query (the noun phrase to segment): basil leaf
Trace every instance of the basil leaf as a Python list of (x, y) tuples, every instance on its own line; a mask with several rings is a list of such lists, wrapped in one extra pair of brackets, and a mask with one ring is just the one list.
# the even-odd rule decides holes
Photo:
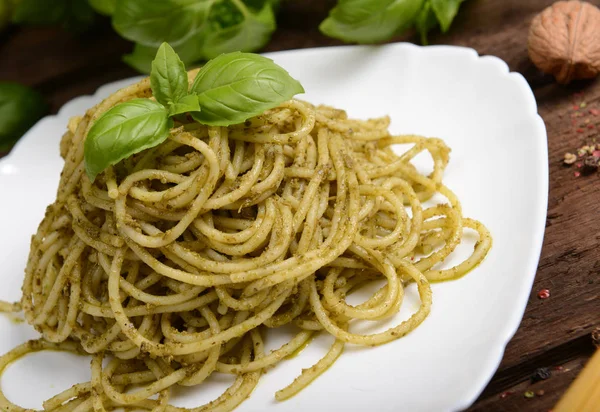
[(6, 82), (0, 82), (0, 150), (7, 150), (34, 124), (47, 112), (47, 107), (41, 95), (32, 89), (16, 83)]
[(239, 1), (237, 7), (233, 0), (224, 0), (212, 6), (208, 19), (208, 24), (203, 51), (206, 58), (213, 58), (221, 54), (236, 51), (252, 51), (264, 47), (269, 40), (276, 27), (274, 14), (270, 3), (265, 3), (260, 11), (254, 12)]
[(113, 107), (98, 118), (89, 131), (84, 144), (84, 156), (86, 172), (92, 182), (96, 176), (108, 167), (134, 154), (159, 144), (166, 140), (173, 122), (168, 116), (167, 109), (157, 102), (147, 99), (140, 98), (125, 102)]
[(420, 35), (421, 39), (421, 43), (424, 45), (428, 44), (427, 37), (427, 33), (432, 29), (438, 24), (435, 14), (432, 8), (430, 0), (426, 0), (426, 1), (422, 9), (419, 13), (416, 19), (415, 24), (416, 28)]
[(36, 25), (53, 24), (59, 24), (66, 14), (66, 8), (67, 2), (64, 0), (53, 1), (39, 0), (23, 0), (18, 4), (13, 17), (13, 22), (21, 24), (23, 23)]
[(94, 10), (101, 14), (109, 16), (113, 15), (116, 7), (116, 0), (88, 0), (89, 3)]
[(249, 53), (234, 52), (222, 55), (208, 62), (199, 72), (190, 91), (197, 94), (202, 111), (191, 115), (199, 122), (208, 125), (225, 126), (242, 122), (251, 117), (255, 116), (288, 100), (296, 94), (305, 92), (303, 88), (299, 82), (291, 77), (285, 70), (266, 57)]
[(141, 73), (149, 74), (151, 72), (151, 68), (152, 62), (155, 58), (157, 49), (154, 47), (150, 47), (135, 43), (132, 53), (124, 55), (121, 59), (128, 65)]
[(13, 22), (21, 24), (44, 25), (60, 25), (66, 29), (70, 30), (79, 31), (86, 29), (94, 23), (94, 12), (87, 0), (21, 0), (17, 5), (13, 18)]
[(187, 95), (189, 85), (188, 80), (188, 76), (183, 63), (173, 49), (168, 43), (163, 43), (158, 50), (152, 66), (150, 81), (153, 94), (157, 101), (165, 106), (178, 100)]
[(431, 5), (443, 32), (447, 32), (458, 11), (459, 7), (463, 0), (430, 0)]
[(396, 32), (406, 29), (412, 25), (422, 5), (424, 0), (339, 0), (337, 6), (332, 9), (329, 15), (319, 26), (320, 31), (326, 35), (349, 42), (371, 43), (389, 40)]
[(94, 23), (95, 17), (94, 11), (86, 0), (67, 0), (68, 5), (67, 8), (68, 12), (65, 20), (62, 25), (65, 29), (75, 31), (82, 31), (89, 28)]
[(112, 22), (116, 31), (123, 37), (146, 46), (159, 47), (164, 41), (175, 47), (183, 43), (191, 37), (197, 36), (201, 31), (209, 9), (214, 0), (121, 0), (117, 2)]
[[(129, 54), (123, 56), (122, 60), (130, 66), (142, 73), (150, 74), (151, 70), (151, 66), (157, 52), (157, 47), (150, 47), (139, 44), (135, 44), (133, 51)], [(181, 45), (174, 47), (175, 51), (184, 64), (187, 65), (196, 62), (202, 58), (202, 36), (199, 35), (188, 39)]]
[(169, 108), (169, 116), (174, 116), (185, 113), (199, 112), (201, 110), (198, 99), (197, 95), (187, 95), (182, 98), (176, 102), (171, 104)]

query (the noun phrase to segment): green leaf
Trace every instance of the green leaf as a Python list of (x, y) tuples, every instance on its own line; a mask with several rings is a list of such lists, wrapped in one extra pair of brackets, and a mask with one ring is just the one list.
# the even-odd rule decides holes
[(427, 37), (427, 33), (432, 29), (438, 24), (436, 17), (431, 5), (430, 0), (426, 0), (426, 1), (422, 9), (417, 16), (415, 24), (416, 28), (420, 35), (421, 39), (421, 43), (424, 45), (428, 44)]
[(275, 18), (271, 4), (264, 2), (262, 9), (255, 11), (248, 8), (238, 0), (224, 0), (212, 6), (208, 20), (208, 26), (205, 38), (203, 51), (206, 58), (213, 58), (221, 54), (236, 51), (253, 51), (264, 47), (269, 40), (276, 27)]
[(159, 47), (164, 41), (176, 49), (178, 45), (182, 44), (191, 37), (198, 35), (202, 29), (210, 7), (214, 0), (118, 0), (113, 18), (113, 26), (120, 35), (129, 40), (148, 46)]
[(94, 23), (95, 17), (94, 11), (86, 0), (68, 0), (69, 4), (67, 18), (63, 23), (63, 27), (68, 30), (77, 31), (82, 31), (87, 29)]
[(197, 95), (188, 95), (183, 97), (176, 102), (171, 104), (169, 108), (169, 116), (175, 116), (181, 114), (188, 113), (197, 112), (201, 111)]
[(165, 106), (178, 100), (187, 95), (189, 85), (188, 80), (188, 76), (183, 63), (172, 47), (165, 43), (163, 43), (158, 50), (152, 66), (150, 81), (153, 94), (157, 101)]
[[(134, 48), (132, 53), (123, 56), (123, 61), (135, 69), (142, 73), (149, 74), (151, 71), (151, 65), (156, 55), (157, 51), (157, 47), (150, 47), (139, 44), (135, 44)], [(202, 58), (202, 37), (200, 33), (180, 45), (175, 47), (174, 50), (185, 65), (188, 65), (198, 61)]]
[(57, 24), (61, 22), (66, 14), (67, 1), (63, 0), (54, 1), (40, 0), (23, 0), (18, 4), (13, 17), (13, 22), (20, 24), (31, 24), (36, 25)]
[(210, 125), (225, 126), (242, 122), (290, 99), (297, 94), (305, 91), (299, 82), (291, 77), (285, 70), (266, 57), (249, 53), (234, 52), (222, 55), (208, 62), (199, 72), (190, 91), (197, 94), (202, 111), (191, 115), (199, 122)]
[(156, 146), (166, 140), (173, 122), (168, 116), (167, 109), (159, 103), (148, 99), (139, 98), (125, 102), (113, 107), (97, 119), (89, 131), (84, 144), (84, 156), (86, 172), (92, 182), (96, 176), (108, 167), (134, 154), (149, 148)]
[(0, 82), (0, 150), (7, 150), (34, 124), (47, 112), (47, 107), (41, 95), (32, 89), (16, 83), (6, 82)]
[(124, 62), (136, 70), (142, 73), (149, 74), (151, 71), (152, 62), (155, 58), (157, 49), (154, 47), (149, 47), (136, 43), (132, 52), (132, 53), (124, 55), (122, 59)]
[(372, 43), (388, 40), (396, 33), (412, 26), (424, 0), (339, 0), (337, 6), (332, 9), (329, 15), (321, 24), (319, 28), (321, 32), (328, 36), (343, 40), (347, 42)]
[(88, 0), (92, 8), (99, 13), (109, 16), (113, 16), (116, 6), (117, 0)]
[(447, 32), (458, 11), (459, 7), (463, 0), (430, 0), (431, 5), (437, 19), (443, 32)]
[(13, 18), (13, 22), (20, 24), (43, 25), (60, 25), (66, 29), (76, 31), (80, 31), (85, 29), (92, 25), (94, 21), (94, 12), (87, 0), (22, 0), (17, 6)]

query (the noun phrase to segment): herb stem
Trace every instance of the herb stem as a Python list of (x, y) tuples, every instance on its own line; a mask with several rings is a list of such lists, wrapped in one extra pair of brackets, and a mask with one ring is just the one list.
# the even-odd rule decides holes
[(231, 0), (232, 2), (239, 10), (243, 15), (244, 17), (244, 19), (247, 19), (249, 17), (249, 13), (248, 10), (245, 5), (241, 0)]

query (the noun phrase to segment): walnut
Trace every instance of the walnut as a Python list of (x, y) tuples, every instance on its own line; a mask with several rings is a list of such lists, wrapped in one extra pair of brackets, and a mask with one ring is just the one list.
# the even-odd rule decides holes
[(600, 39), (598, 35), (600, 28), (600, 9), (586, 2), (576, 1), (558, 1), (544, 10), (533, 19), (530, 29), (528, 43), (529, 55), (534, 64), (543, 72), (553, 74), (559, 83), (566, 84), (575, 79), (594, 78), (600, 71)]

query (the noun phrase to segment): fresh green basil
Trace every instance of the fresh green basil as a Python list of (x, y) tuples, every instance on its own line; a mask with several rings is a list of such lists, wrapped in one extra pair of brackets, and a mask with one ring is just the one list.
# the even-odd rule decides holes
[(158, 102), (166, 106), (180, 100), (187, 95), (189, 86), (187, 73), (184, 64), (173, 49), (168, 43), (163, 43), (158, 50), (152, 65), (150, 80), (152, 91), (154, 96)]
[(17, 5), (13, 18), (13, 22), (35, 25), (52, 25), (59, 24), (69, 30), (80, 31), (88, 28), (94, 21), (94, 12), (87, 0), (21, 0)]
[[(129, 54), (123, 56), (123, 61), (140, 72), (148, 74), (151, 72), (151, 66), (157, 52), (157, 47), (150, 47), (139, 44), (135, 44), (133, 51)], [(174, 47), (175, 52), (177, 53), (181, 61), (186, 65), (191, 64), (201, 59), (203, 55), (202, 50), (202, 36), (198, 35), (190, 38), (178, 46)]]
[(262, 8), (256, 11), (248, 7), (241, 0), (224, 0), (213, 5), (210, 11), (208, 19), (208, 28), (205, 35), (203, 51), (206, 58), (213, 58), (221, 54), (236, 51), (252, 51), (263, 47), (269, 40), (276, 27), (275, 18), (271, 4), (267, 2), (263, 2)]
[(337, 6), (332, 9), (328, 17), (320, 25), (321, 32), (329, 36), (349, 42), (372, 43), (387, 40), (397, 32), (409, 28), (412, 24), (423, 3), (423, 0), (339, 0)]
[(117, 0), (88, 0), (93, 9), (100, 13), (109, 16), (113, 16), (115, 9)]
[(304, 90), (300, 83), (294, 79), (282, 68), (266, 57), (249, 53), (234, 52), (222, 55), (208, 62), (199, 72), (191, 88), (191, 92), (197, 93), (202, 112), (191, 114), (197, 121), (204, 124), (218, 126), (225, 126), (242, 122), (278, 105)]
[(47, 107), (41, 95), (32, 89), (16, 83), (8, 82), (0, 82), (0, 150), (3, 151), (7, 150), (36, 122), (47, 112)]
[[(189, 113), (198, 122), (209, 125), (226, 126), (242, 122), (278, 105), (304, 90), (301, 85), (282, 68), (269, 59), (255, 54), (238, 52), (222, 55), (208, 62), (198, 73), (192, 87), (188, 92), (188, 79), (184, 64), (173, 49), (167, 44), (162, 44), (152, 64), (150, 83), (156, 101), (146, 98), (132, 100), (116, 105), (97, 119), (88, 132), (84, 146), (84, 154), (86, 173), (92, 181), (105, 169), (134, 154), (162, 143), (167, 137), (174, 123), (171, 117)], [(181, 116), (179, 120), (184, 121), (185, 117)]]
[[(279, 4), (279, 0), (166, 0), (166, 4), (173, 1), (178, 2), (180, 9), (172, 10), (161, 1), (158, 6), (154, 4), (156, 0), (150, 0), (148, 8), (137, 7), (138, 0), (125, 0), (118, 4), (113, 20), (114, 27), (125, 37), (138, 42), (132, 53), (124, 56), (123, 60), (138, 71), (148, 73), (159, 42), (169, 42), (185, 64), (190, 64), (200, 60), (213, 58), (221, 54), (236, 51), (251, 51), (263, 47), (269, 40), (276, 27), (273, 7)], [(179, 10), (187, 13), (184, 21), (175, 16)]]
[(56, 2), (52, 2), (44, 0), (23, 0), (17, 7), (13, 16), (13, 22), (38, 25), (43, 24), (59, 24), (66, 13), (66, 1), (60, 0)]
[(442, 31), (445, 32), (449, 29), (451, 24), (454, 19), (463, 0), (429, 0), (432, 8), (440, 25)]
[(115, 106), (103, 114), (91, 127), (86, 138), (84, 146), (84, 156), (86, 172), (91, 181), (95, 180), (96, 176), (108, 167), (134, 154), (159, 144), (166, 140), (173, 122), (168, 116), (167, 109), (159, 103), (148, 99), (134, 99)]
[(443, 33), (448, 30), (458, 11), (460, 4), (465, 0), (339, 0), (337, 6), (332, 9), (329, 16), (320, 26), (320, 30), (325, 34), (348, 42), (373, 43), (388, 40), (395, 34), (400, 34), (414, 25), (421, 36), (422, 43), (427, 44), (426, 33), (439, 23)]
[(427, 33), (437, 25), (438, 23), (436, 16), (432, 8), (431, 4), (431, 0), (426, 0), (425, 4), (419, 13), (417, 17), (415, 22), (415, 26), (420, 35), (421, 43), (425, 45), (428, 44), (427, 37)]
[(199, 35), (202, 29), (210, 7), (214, 0), (118, 0), (112, 22), (116, 31), (125, 38), (147, 46), (159, 47), (161, 43), (166, 42), (175, 47), (183, 43), (191, 37)]
[(197, 112), (201, 111), (197, 95), (188, 95), (169, 105), (169, 116), (175, 116), (180, 114)]
[(146, 46), (136, 43), (132, 52), (123, 56), (122, 59), (128, 65), (141, 73), (149, 74), (151, 72), (151, 68), (152, 62), (156, 55), (157, 47), (150, 47)]

